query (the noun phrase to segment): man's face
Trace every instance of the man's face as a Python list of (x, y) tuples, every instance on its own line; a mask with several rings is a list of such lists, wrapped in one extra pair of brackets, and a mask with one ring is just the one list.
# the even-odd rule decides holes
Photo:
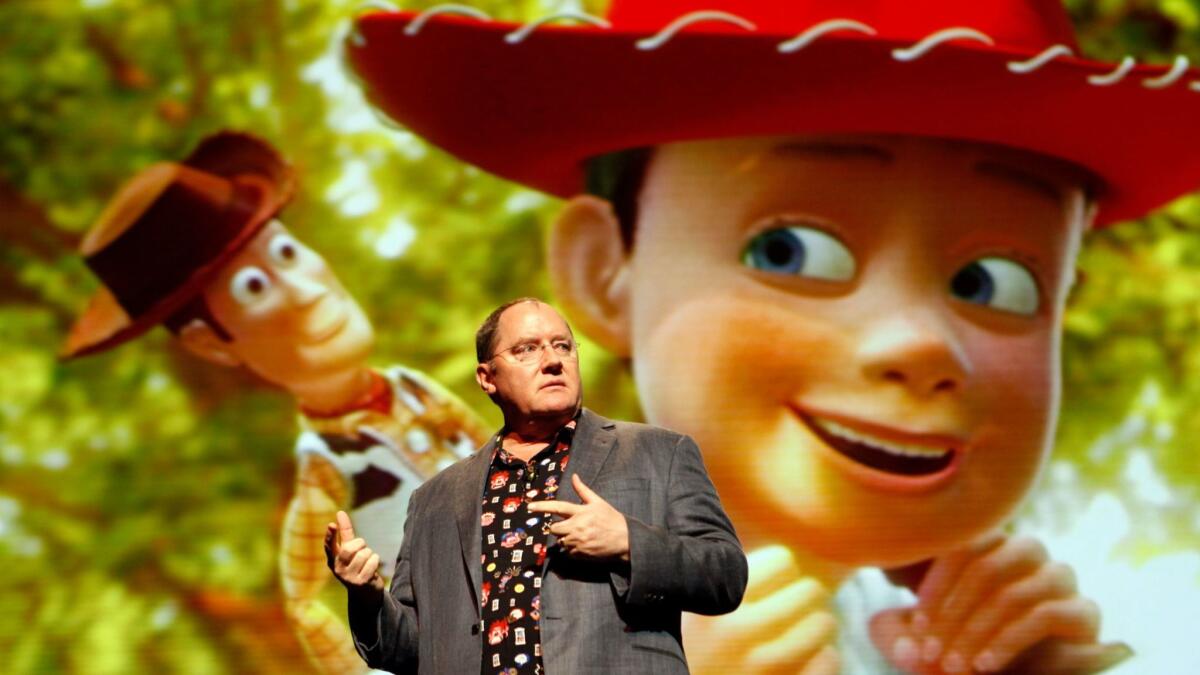
[(321, 256), (295, 239), (280, 222), (272, 221), (235, 257), (231, 260), (205, 290), (205, 298), (213, 315), (232, 336), (232, 341), (226, 345), (247, 367), (267, 380), (286, 387), (314, 382), (361, 365), (371, 351), (374, 337), (371, 324), (355, 300), (349, 295)]
[[(478, 370), (481, 386), (505, 412), (506, 418), (512, 415), (519, 419), (557, 416), (574, 412), (580, 404), (582, 390), (577, 356), (565, 358), (552, 349), (553, 343), (573, 342), (571, 331), (560, 315), (546, 304), (522, 301), (503, 312), (498, 323), (492, 358)], [(542, 351), (527, 362), (520, 362), (514, 355), (514, 351), (529, 350), (540, 346)]]
[(637, 238), (632, 257), (631, 327), (634, 376), (649, 420), (696, 436), (729, 511), (748, 540), (782, 537), (800, 549), (846, 563), (894, 565), (911, 562), (966, 543), (1005, 520), (1034, 481), (1052, 439), (1059, 394), (1059, 325), (1086, 206), (1079, 185), (1063, 167), (1027, 154), (980, 145), (910, 138), (846, 136), (708, 141), (657, 148), (641, 194)]

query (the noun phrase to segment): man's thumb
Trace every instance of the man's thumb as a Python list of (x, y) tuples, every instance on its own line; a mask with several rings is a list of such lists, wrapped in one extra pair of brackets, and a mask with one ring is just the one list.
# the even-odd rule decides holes
[(339, 510), (336, 515), (339, 533), (341, 542), (345, 542), (355, 538), (355, 532), (350, 517), (343, 511)]
[(597, 494), (586, 485), (582, 481), (578, 474), (572, 474), (572, 483), (583, 504), (587, 504), (601, 499)]

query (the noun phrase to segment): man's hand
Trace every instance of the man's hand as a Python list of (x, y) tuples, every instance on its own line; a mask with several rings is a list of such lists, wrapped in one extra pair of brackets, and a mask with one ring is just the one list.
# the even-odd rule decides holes
[(589, 558), (629, 560), (629, 544), (627, 523), (623, 515), (583, 483), (577, 474), (572, 474), (572, 483), (582, 501), (581, 505), (553, 500), (533, 502), (527, 506), (530, 512), (563, 517), (563, 519), (550, 525), (549, 531), (558, 538), (558, 543), (569, 556)]
[(1098, 644), (1100, 613), (1096, 604), (1078, 594), (1072, 570), (1066, 565), (1049, 560), (1045, 548), (1033, 538), (993, 535), (970, 547), (936, 559), (919, 586), (917, 607), (883, 611), (872, 618), (871, 635), (877, 647), (894, 665), (908, 672), (928, 674), (982, 672), (1035, 672), (1043, 674), (1097, 673), (1127, 658), (1132, 651), (1122, 643)]
[(344, 511), (338, 511), (336, 515), (337, 523), (328, 523), (324, 542), (327, 564), (338, 580), (350, 591), (360, 591), (370, 588), (381, 592), (384, 591), (384, 582), (378, 572), (380, 561), (379, 555), (369, 548), (364, 539), (356, 537), (350, 518)]
[(762, 675), (778, 673), (813, 675), (837, 675), (840, 661), (836, 648), (837, 622), (830, 605), (830, 592), (818, 580), (801, 574), (788, 547), (775, 545), (748, 553), (749, 579), (742, 605), (731, 614), (713, 617), (685, 614), (683, 630), (685, 649), (696, 675), (723, 673)]

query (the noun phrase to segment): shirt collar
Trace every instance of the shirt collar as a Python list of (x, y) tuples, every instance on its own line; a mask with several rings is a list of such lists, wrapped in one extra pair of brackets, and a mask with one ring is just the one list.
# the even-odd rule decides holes
[[(582, 407), (574, 417), (562, 426), (554, 435), (554, 440), (532, 457), (530, 462), (546, 454), (556, 451), (559, 446), (564, 444), (569, 446), (573, 440), (573, 437), (582, 413)], [(507, 430), (506, 425), (495, 435), (492, 459), (493, 463), (497, 461), (507, 464), (521, 463), (513, 457), (503, 448), (502, 442)]]

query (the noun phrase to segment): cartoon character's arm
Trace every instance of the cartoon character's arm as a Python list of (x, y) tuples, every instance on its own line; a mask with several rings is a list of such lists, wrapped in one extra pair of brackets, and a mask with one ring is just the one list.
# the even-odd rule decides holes
[(1127, 658), (1133, 652), (1123, 643), (1098, 643), (1100, 612), (1095, 603), (1079, 595), (1071, 567), (1050, 560), (1044, 547), (1035, 539), (1021, 536), (993, 535), (969, 547), (938, 558), (919, 585), (917, 606), (880, 612), (871, 621), (871, 636), (878, 649), (897, 667), (913, 673), (1024, 672), (1055, 674), (1100, 672)]
[(839, 672), (840, 660), (836, 650), (837, 622), (831, 606), (831, 592), (819, 581), (800, 573), (789, 550), (782, 546), (771, 546), (748, 553), (749, 577), (742, 605), (733, 613), (716, 617), (685, 614), (683, 629), (685, 648), (694, 673), (705, 675), (709, 673), (802, 673), (806, 675), (834, 675)]
[(329, 674), (366, 673), (370, 670), (356, 651), (344, 617), (330, 608), (319, 596), (322, 589), (330, 579), (321, 543), (328, 522), (334, 520), (336, 512), (347, 501), (348, 489), (342, 476), (329, 461), (316, 454), (302, 452), (298, 459), (295, 492), (288, 505), (282, 532), (280, 564), (287, 619), (313, 662), (321, 672)]

